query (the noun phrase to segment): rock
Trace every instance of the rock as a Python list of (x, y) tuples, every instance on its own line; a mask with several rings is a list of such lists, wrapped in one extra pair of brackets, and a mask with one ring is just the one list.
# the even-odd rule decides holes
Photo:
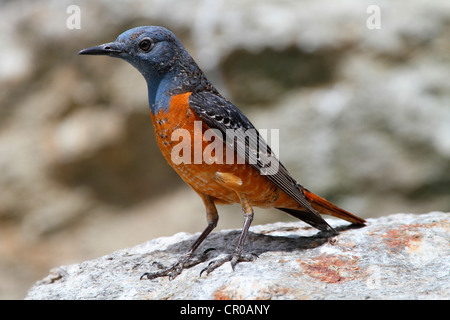
[[(172, 263), (188, 248), (197, 235), (178, 233), (171, 237), (158, 238), (132, 248), (123, 249), (93, 260), (53, 269), (48, 276), (34, 285), (29, 291), (25, 299), (337, 299), (450, 299), (450, 248), (449, 243), (450, 213), (432, 212), (427, 214), (396, 214), (375, 219), (368, 219), (366, 228), (354, 228), (337, 220), (329, 220), (341, 232), (339, 236), (329, 239), (320, 236), (314, 229), (299, 222), (270, 224), (254, 226), (249, 234), (245, 251), (258, 254), (259, 258), (250, 263), (239, 263), (233, 272), (228, 262), (207, 276), (199, 276), (200, 272), (209, 262), (204, 262), (185, 270), (171, 282), (166, 278), (151, 280), (139, 280), (142, 273), (156, 269), (152, 262), (157, 261), (167, 264)], [(240, 230), (226, 230), (211, 234), (198, 250), (199, 254), (208, 248), (216, 248), (209, 260), (233, 249), (232, 245)]]
[[(126, 29), (139, 25), (158, 24), (173, 30), (219, 90), (247, 115), (258, 129), (280, 129), (280, 158), (293, 176), (312, 191), (365, 218), (400, 212), (450, 211), (450, 146), (450, 75), (448, 71), (450, 46), (450, 2), (446, 0), (400, 0), (377, 4), (381, 11), (381, 29), (367, 28), (369, 1), (334, 0), (332, 7), (328, 0), (243, 0), (185, 1), (181, 0), (115, 1), (75, 1), (81, 12), (81, 29), (67, 28), (68, 8), (74, 3), (57, 0), (0, 1), (0, 151), (0, 280), (0, 299), (23, 298), (28, 288), (51, 268), (93, 258), (149, 239), (172, 234), (179, 231), (196, 232), (204, 222), (204, 205), (167, 164), (158, 150), (150, 120), (145, 82), (140, 74), (126, 62), (104, 57), (83, 57), (76, 54), (82, 48), (113, 40)], [(220, 229), (238, 228), (240, 208), (220, 207)], [(255, 224), (264, 224), (287, 218), (265, 210), (257, 210)]]

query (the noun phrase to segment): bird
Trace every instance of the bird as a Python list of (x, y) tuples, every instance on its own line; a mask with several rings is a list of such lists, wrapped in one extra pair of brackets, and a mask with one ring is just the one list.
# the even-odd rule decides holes
[[(208, 274), (225, 263), (230, 262), (233, 270), (238, 262), (249, 262), (256, 259), (256, 255), (243, 253), (243, 249), (254, 214), (254, 207), (278, 209), (303, 221), (321, 231), (333, 236), (339, 233), (327, 223), (321, 215), (330, 215), (358, 225), (365, 225), (365, 220), (337, 206), (331, 202), (311, 192), (296, 181), (281, 162), (255, 127), (240, 109), (220, 94), (179, 40), (170, 30), (160, 26), (139, 26), (126, 31), (119, 35), (115, 41), (80, 50), (79, 55), (102, 55), (122, 59), (134, 66), (143, 76), (147, 83), (151, 119), (158, 145), (165, 159), (185, 182), (199, 195), (205, 205), (207, 225), (188, 250), (173, 264), (166, 267), (159, 265), (160, 270), (143, 274), (140, 279), (153, 279), (166, 276), (171, 280), (178, 276), (184, 269), (193, 265), (195, 251), (217, 225), (219, 217), (216, 205), (237, 203), (241, 205), (244, 222), (235, 247), (232, 252), (212, 261), (201, 271)], [(212, 143), (203, 138), (194, 143), (186, 137), (181, 149), (180, 132), (194, 135), (205, 134), (211, 130), (215, 145), (223, 148), (221, 153), (218, 147), (209, 152), (210, 158), (198, 159), (199, 152), (204, 152)]]

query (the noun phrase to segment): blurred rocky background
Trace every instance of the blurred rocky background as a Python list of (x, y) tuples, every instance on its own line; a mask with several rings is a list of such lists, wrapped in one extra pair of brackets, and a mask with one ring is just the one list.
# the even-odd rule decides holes
[[(182, 231), (200, 232), (206, 225), (203, 203), (172, 171), (158, 151), (150, 122), (145, 81), (138, 72), (125, 62), (105, 57), (76, 56), (80, 49), (113, 40), (126, 29), (141, 25), (162, 25), (172, 30), (182, 41), (209, 77), (224, 94), (247, 114), (257, 128), (280, 129), (280, 157), (299, 182), (350, 211), (367, 218), (399, 212), (420, 213), (437, 210), (450, 212), (450, 2), (446, 0), (384, 1), (326, 0), (226, 0), (78, 1), (45, 0), (41, 1), (0, 0), (0, 299), (23, 298), (28, 288), (51, 268), (92, 258), (160, 236)], [(239, 206), (220, 207), (219, 228), (238, 228), (243, 223)], [(274, 211), (257, 209), (255, 224), (291, 219)], [(380, 21), (374, 21), (376, 13), (370, 5), (380, 9)]]

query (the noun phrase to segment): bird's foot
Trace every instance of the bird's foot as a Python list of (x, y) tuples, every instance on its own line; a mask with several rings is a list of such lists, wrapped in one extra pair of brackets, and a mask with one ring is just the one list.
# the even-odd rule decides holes
[(207, 276), (209, 274), (213, 271), (227, 262), (230, 262), (233, 270), (234, 272), (235, 267), (238, 262), (249, 262), (253, 261), (258, 258), (258, 255), (254, 254), (246, 254), (236, 253), (236, 252), (232, 254), (229, 254), (221, 258), (219, 258), (210, 262), (207, 267), (203, 269), (200, 273), (200, 277), (205, 271)]
[(216, 249), (211, 248), (204, 251), (202, 255), (197, 257), (193, 257), (189, 254), (183, 255), (176, 263), (169, 267), (164, 267), (160, 262), (154, 262), (151, 264), (162, 270), (153, 272), (147, 272), (143, 274), (140, 278), (141, 281), (146, 279), (150, 280), (160, 277), (168, 276), (169, 280), (173, 280), (181, 273), (183, 269), (188, 268), (203, 262), (208, 259), (208, 253)]

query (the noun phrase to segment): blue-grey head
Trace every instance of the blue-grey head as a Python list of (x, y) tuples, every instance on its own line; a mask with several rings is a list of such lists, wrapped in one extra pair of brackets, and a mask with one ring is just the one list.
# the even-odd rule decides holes
[(97, 46), (81, 50), (78, 54), (89, 55), (105, 55), (122, 59), (128, 62), (141, 72), (147, 82), (148, 86), (149, 102), (153, 112), (162, 108), (166, 108), (171, 95), (192, 91), (199, 90), (203, 87), (213, 88), (191, 56), (172, 32), (162, 27), (156, 26), (145, 26), (131, 29), (119, 35), (115, 41)]

